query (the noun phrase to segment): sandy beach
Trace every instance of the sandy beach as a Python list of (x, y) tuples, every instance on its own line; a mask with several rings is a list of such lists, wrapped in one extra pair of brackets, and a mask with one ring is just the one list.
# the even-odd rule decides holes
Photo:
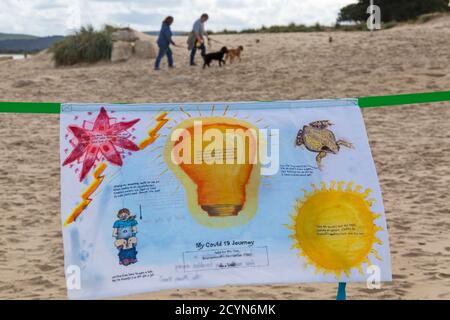
[[(188, 67), (188, 50), (174, 47), (176, 69), (168, 71), (165, 64), (160, 72), (153, 71), (153, 61), (135, 60), (125, 63), (54, 68), (48, 55), (40, 54), (29, 59), (0, 62), (0, 100), (5, 101), (95, 102), (167, 102), (342, 98), (386, 94), (450, 90), (450, 44), (445, 40), (450, 34), (450, 17), (443, 17), (422, 25), (406, 25), (373, 33), (356, 32), (265, 34), (214, 36), (216, 40), (229, 46), (244, 45), (242, 62), (220, 68), (216, 66), (206, 69)], [(348, 299), (450, 299), (450, 102), (437, 104), (364, 109), (363, 114), (383, 193), (391, 245), (393, 276), (393, 283), (383, 283), (381, 290), (369, 290), (364, 283), (348, 285)], [(58, 115), (0, 114), (0, 299), (66, 299), (59, 203), (59, 119)], [(267, 286), (227, 286), (213, 289), (173, 290), (130, 297), (145, 299), (335, 299), (336, 284), (315, 284), (279, 285)], [(185, 37), (175, 37), (175, 42), (185, 46)], [(219, 49), (222, 45), (216, 42), (212, 49)], [(332, 35), (333, 43), (327, 42)]]

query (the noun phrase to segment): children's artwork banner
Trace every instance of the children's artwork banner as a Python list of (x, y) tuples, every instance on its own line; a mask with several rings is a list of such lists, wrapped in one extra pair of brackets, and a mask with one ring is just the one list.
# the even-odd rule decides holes
[(361, 112), (356, 99), (342, 100), (121, 105), (111, 104), (62, 104), (61, 109), (60, 153), (61, 157), (61, 211), (68, 296), (73, 299), (101, 298), (178, 288), (197, 288), (230, 285), (312, 282), (342, 282), (391, 281), (391, 267), (388, 236), (381, 192)]

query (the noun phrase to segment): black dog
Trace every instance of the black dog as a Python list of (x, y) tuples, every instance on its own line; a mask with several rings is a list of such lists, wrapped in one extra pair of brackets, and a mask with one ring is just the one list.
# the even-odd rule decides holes
[(203, 69), (207, 66), (210, 67), (210, 63), (214, 60), (218, 60), (219, 61), (219, 65), (221, 68), (222, 64), (224, 64), (226, 63), (224, 59), (224, 58), (228, 51), (227, 47), (222, 47), (222, 49), (218, 52), (211, 53), (203, 55), (204, 62)]

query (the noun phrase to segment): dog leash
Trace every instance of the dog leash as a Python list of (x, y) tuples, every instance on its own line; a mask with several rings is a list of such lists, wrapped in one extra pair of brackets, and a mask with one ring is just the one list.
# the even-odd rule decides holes
[(209, 41), (213, 41), (223, 45), (226, 46), (226, 44), (220, 41), (210, 38), (209, 37)]

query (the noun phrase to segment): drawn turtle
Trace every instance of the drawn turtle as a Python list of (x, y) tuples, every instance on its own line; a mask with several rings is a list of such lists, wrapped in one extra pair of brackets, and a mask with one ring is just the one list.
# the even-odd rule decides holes
[(321, 162), (323, 158), (325, 158), (328, 153), (336, 154), (340, 151), (340, 146), (344, 146), (348, 148), (354, 148), (351, 143), (341, 139), (337, 141), (333, 132), (327, 128), (333, 125), (330, 121), (326, 120), (313, 122), (299, 130), (296, 140), (296, 146), (300, 146), (304, 145), (309, 151), (318, 153), (316, 160), (319, 169), (322, 170), (322, 166)]

